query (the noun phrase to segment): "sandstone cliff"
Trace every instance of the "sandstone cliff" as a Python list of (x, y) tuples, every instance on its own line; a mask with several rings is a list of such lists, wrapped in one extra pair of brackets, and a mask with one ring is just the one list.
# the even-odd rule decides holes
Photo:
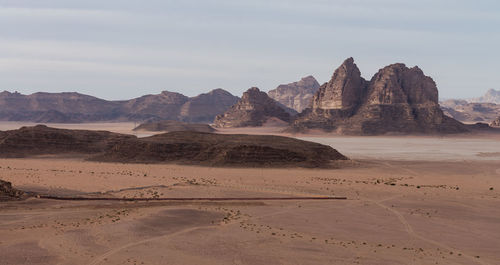
[(311, 107), (313, 95), (315, 94), (318, 89), (320, 85), (313, 76), (308, 76), (301, 79), (300, 81), (287, 84), (280, 85), (275, 89), (268, 92), (269, 97), (289, 108), (296, 110), (297, 112), (301, 112), (305, 109)]
[(286, 122), (291, 121), (291, 116), (290, 112), (294, 110), (288, 109), (272, 99), (264, 92), (261, 92), (258, 88), (254, 87), (246, 91), (238, 102), (223, 114), (217, 116), (214, 122), (216, 127), (224, 127), (228, 128), (235, 127), (247, 127), (262, 126), (269, 118), (276, 118)]
[(402, 64), (393, 64), (379, 70), (369, 82), (365, 81), (361, 76), (358, 68), (351, 57), (349, 58), (335, 71), (330, 81), (320, 87), (319, 91), (314, 96), (312, 109), (300, 114), (292, 125), (292, 130), (299, 131), (311, 129), (320, 129), (328, 131), (334, 131), (344, 134), (353, 134), (370, 135), (392, 133), (457, 133), (467, 131), (466, 127), (460, 123), (444, 115), (438, 104), (438, 93), (436, 85), (432, 79), (424, 74), (418, 67), (409, 68)]

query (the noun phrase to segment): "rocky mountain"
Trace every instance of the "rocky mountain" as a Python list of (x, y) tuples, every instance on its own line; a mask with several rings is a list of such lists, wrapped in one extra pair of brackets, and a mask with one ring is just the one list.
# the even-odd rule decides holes
[(500, 105), (492, 103), (470, 103), (464, 100), (447, 100), (440, 103), (441, 107), (446, 115), (451, 117), (462, 122), (469, 123), (484, 122), (489, 123), (495, 119), (500, 115)]
[(470, 99), (469, 102), (474, 103), (489, 103), (500, 104), (500, 90), (489, 89), (483, 96), (478, 98)]
[(224, 127), (228, 128), (233, 127), (249, 127), (262, 126), (269, 118), (276, 118), (283, 121), (288, 122), (290, 121), (294, 111), (287, 108), (269, 97), (266, 93), (261, 91), (257, 87), (252, 87), (244, 93), (242, 97), (239, 101), (223, 114), (217, 116), (214, 122), (216, 127)]
[(280, 84), (276, 89), (268, 91), (268, 96), (278, 102), (289, 108), (296, 110), (297, 112), (301, 112), (305, 109), (311, 107), (313, 95), (314, 95), (320, 86), (316, 79), (312, 76), (308, 76), (303, 78), (299, 81), (287, 84)]
[(77, 93), (36, 93), (29, 95), (23, 95), (19, 93), (0, 92), (0, 120), (9, 121), (49, 122), (58, 123), (74, 123), (87, 122), (110, 121), (178, 120), (204, 122), (212, 122), (216, 115), (222, 113), (239, 99), (223, 89), (217, 89), (208, 93), (190, 98), (178, 93), (165, 91), (156, 95), (147, 95), (134, 99), (122, 101), (109, 101)]
[(216, 115), (223, 113), (230, 107), (238, 102), (239, 98), (226, 91), (222, 89), (216, 89), (207, 93), (201, 94), (195, 97), (190, 98), (186, 103), (184, 103), (180, 109), (180, 120), (187, 122), (197, 122), (212, 123)]
[(330, 81), (320, 87), (313, 99), (313, 108), (300, 114), (292, 124), (291, 129), (295, 131), (302, 131), (312, 129), (318, 129), (345, 134), (375, 135), (389, 133), (456, 133), (468, 131), (466, 127), (458, 121), (444, 115), (438, 104), (438, 92), (435, 82), (417, 67), (409, 68), (402, 64), (392, 64), (379, 70), (369, 82), (363, 79), (358, 68), (352, 58), (348, 58), (334, 73)]
[(188, 102), (189, 98), (179, 93), (166, 91), (164, 91), (157, 95), (147, 95), (124, 102), (120, 107), (120, 112), (126, 115), (128, 120), (166, 119), (164, 120), (177, 119), (179, 116), (181, 107)]

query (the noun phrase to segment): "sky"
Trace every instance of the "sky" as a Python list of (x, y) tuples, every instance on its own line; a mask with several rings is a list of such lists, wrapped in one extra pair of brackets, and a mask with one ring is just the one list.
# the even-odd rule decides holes
[(168, 90), (192, 96), (218, 88), (223, 88), (238, 96), (254, 85), (267, 92), (282, 83), (290, 83), (308, 75), (314, 75), (320, 83), (327, 82), (335, 69), (348, 57), (353, 56), (365, 79), (370, 79), (377, 70), (391, 63), (401, 62), (410, 67), (417, 65), (437, 82), (441, 99), (477, 97), (490, 88), (500, 89), (500, 1), (496, 0), (307, 0), (135, 0), (0, 0), (0, 90), (17, 91), (22, 93), (74, 91), (107, 99), (127, 99)]

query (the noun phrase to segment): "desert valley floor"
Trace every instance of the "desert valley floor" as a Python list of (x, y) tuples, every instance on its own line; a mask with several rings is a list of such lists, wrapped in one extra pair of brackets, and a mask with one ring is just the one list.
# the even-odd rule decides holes
[[(150, 198), (185, 197), (226, 197), (345, 196), (348, 200), (286, 201), (158, 201), (136, 202), (94, 201), (63, 201), (33, 198), (23, 201), (0, 202), (0, 264), (85, 264), (371, 264), (500, 264), (500, 138), (491, 136), (473, 137), (344, 137), (300, 136), (299, 138), (329, 144), (353, 160), (340, 163), (338, 169), (305, 169), (299, 168), (265, 169), (213, 168), (192, 166), (103, 163), (84, 161), (78, 158), (46, 157), (18, 159), (0, 159), (0, 178), (23, 190), (66, 196), (72, 195)], [(104, 129), (130, 134), (134, 124), (66, 125), (66, 128)], [(1, 123), (0, 130), (20, 128), (18, 123)]]

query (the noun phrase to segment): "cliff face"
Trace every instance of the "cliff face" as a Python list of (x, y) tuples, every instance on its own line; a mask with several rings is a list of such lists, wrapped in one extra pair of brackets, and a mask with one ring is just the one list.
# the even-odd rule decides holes
[(320, 86), (319, 84), (313, 76), (308, 76), (301, 79), (300, 81), (287, 84), (280, 85), (275, 89), (268, 92), (268, 96), (278, 102), (289, 108), (296, 110), (297, 112), (301, 112), (305, 109), (311, 107), (313, 95), (314, 95)]
[(322, 86), (314, 97), (312, 110), (301, 114), (292, 125), (292, 130), (320, 129), (347, 134), (359, 134), (368, 135), (390, 133), (456, 133), (468, 131), (462, 124), (444, 115), (438, 104), (438, 92), (435, 82), (417, 67), (409, 68), (402, 64), (393, 64), (379, 70), (369, 82), (365, 81), (360, 75), (360, 71), (350, 57), (336, 70), (331, 80)]
[(291, 116), (289, 112), (277, 102), (270, 98), (265, 92), (261, 92), (258, 88), (254, 87), (246, 91), (238, 102), (223, 114), (217, 116), (214, 122), (216, 127), (224, 127), (228, 128), (233, 127), (250, 127), (261, 126), (270, 118), (276, 118), (286, 122), (291, 121)]
[(339, 68), (335, 70), (334, 74), (329, 82), (321, 86), (318, 92), (314, 97), (313, 102), (313, 109), (320, 109), (324, 110), (337, 109), (349, 109), (356, 108), (360, 103), (362, 99), (361, 95), (365, 94), (367, 83), (361, 76), (361, 74), (358, 68), (354, 63), (353, 58), (347, 58)]

